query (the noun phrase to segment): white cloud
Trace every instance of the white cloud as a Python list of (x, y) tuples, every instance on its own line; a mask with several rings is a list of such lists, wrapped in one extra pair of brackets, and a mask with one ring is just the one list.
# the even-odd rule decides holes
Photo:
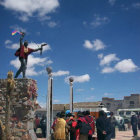
[[(45, 57), (46, 58), (34, 57), (33, 55), (29, 55), (28, 59), (27, 68), (26, 75), (29, 76), (36, 76), (41, 74), (44, 73), (44, 70), (37, 71), (35, 70), (36, 66), (42, 67), (45, 68), (43, 67), (49, 64), (53, 62), (47, 59), (49, 58)], [(20, 63), (18, 58), (14, 59), (16, 60), (11, 60), (10, 63), (12, 65), (17, 69), (20, 67)]]
[(89, 88), (93, 91), (95, 89), (93, 88)]
[(54, 98), (53, 103), (59, 103), (61, 101), (56, 99), (55, 99)]
[(48, 26), (51, 28), (53, 28), (57, 26), (57, 23), (53, 21), (49, 21), (51, 22), (48, 22)]
[(94, 20), (89, 24), (95, 28), (108, 23), (110, 21), (108, 17), (100, 17), (100, 16), (95, 14), (94, 16)]
[(135, 8), (140, 8), (140, 2), (138, 3), (134, 3), (132, 6)]
[(104, 96), (109, 96), (113, 94), (110, 93), (104, 93)]
[(69, 78), (72, 77), (73, 77), (75, 83), (78, 82), (79, 83), (88, 82), (90, 80), (90, 76), (87, 74), (79, 76), (69, 76), (65, 78), (65, 82), (68, 83), (69, 83)]
[(5, 45), (10, 44), (13, 42), (10, 40), (6, 40), (5, 43)]
[(39, 102), (39, 104), (41, 107), (42, 108), (46, 108), (46, 103), (44, 102)]
[(98, 58), (101, 58), (100, 64), (101, 66), (105, 65), (109, 65), (110, 63), (114, 61), (118, 61), (119, 59), (120, 58), (116, 57), (116, 54), (110, 54), (108, 55), (107, 55), (103, 57), (103, 54), (102, 56), (98, 56)]
[(76, 89), (77, 92), (81, 92), (85, 90), (83, 89)]
[(134, 71), (138, 70), (138, 65), (137, 67), (131, 59), (125, 59), (121, 61), (116, 64), (114, 68), (119, 71), (123, 73), (132, 72), (136, 72)]
[(87, 101), (91, 101), (95, 99), (95, 96), (91, 96), (86, 98)]
[(18, 17), (22, 20), (25, 21), (27, 21), (29, 17), (34, 16), (32, 15), (36, 14), (40, 17), (42, 17), (50, 13), (55, 11), (55, 10), (59, 5), (59, 1), (57, 0), (4, 0), (0, 2), (0, 5), (4, 6), (6, 8), (16, 12), (20, 14)]
[(108, 2), (111, 3), (109, 4), (113, 6), (115, 4), (116, 0), (108, 0)]
[(131, 59), (125, 59), (119, 62), (113, 67), (104, 67), (101, 72), (102, 73), (111, 73), (117, 71), (121, 72), (122, 73), (134, 72), (138, 70), (139, 69), (138, 66), (137, 67)]
[(103, 58), (103, 54), (98, 54), (98, 58), (101, 59)]
[(102, 73), (111, 73), (115, 71), (115, 69), (110, 67), (104, 67), (101, 72)]
[(97, 39), (93, 41), (92, 42), (88, 40), (85, 40), (84, 45), (83, 46), (88, 49), (91, 50), (97, 51), (100, 50), (104, 49), (106, 46), (100, 39)]
[(27, 34), (28, 33), (26, 29), (22, 27), (21, 27), (18, 25), (13, 25), (9, 27), (13, 30), (16, 30), (21, 32), (25, 32)]
[(56, 72), (51, 73), (54, 75), (52, 76), (60, 76), (69, 75), (70, 72), (68, 71), (64, 71), (60, 70)]
[(15, 43), (13, 44), (7, 44), (6, 47), (7, 48), (11, 49), (16, 50), (19, 48), (20, 44), (19, 43)]

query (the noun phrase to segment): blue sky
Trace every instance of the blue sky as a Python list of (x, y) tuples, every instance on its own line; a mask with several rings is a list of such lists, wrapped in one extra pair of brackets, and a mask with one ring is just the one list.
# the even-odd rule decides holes
[(47, 84), (48, 77), (45, 68), (51, 66), (53, 70), (53, 95), (54, 103), (69, 103), (69, 84), (67, 79), (71, 76), (75, 77), (73, 86), (74, 90), (74, 102), (84, 102), (101, 101), (102, 97), (112, 97), (118, 99), (120, 99), (133, 93), (140, 93), (140, 46), (140, 0), (23, 0), (0, 0), (0, 47), (1, 56), (0, 57), (0, 78), (6, 78), (7, 71), (11, 70), (15, 73), (20, 65), (19, 60), (13, 55), (19, 46), (19, 35), (12, 36), (11, 31), (16, 30), (27, 32), (24, 39), (29, 41), (29, 48), (37, 48), (42, 43), (49, 43), (44, 49), (43, 54), (35, 53), (30, 55), (28, 63), (27, 76), (36, 80), (38, 84), (38, 101), (42, 106), (46, 104)]

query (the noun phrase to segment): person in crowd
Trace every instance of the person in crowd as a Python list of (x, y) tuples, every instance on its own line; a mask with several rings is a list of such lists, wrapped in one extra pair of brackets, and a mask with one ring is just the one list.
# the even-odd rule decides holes
[(102, 110), (100, 111), (99, 112), (99, 117), (96, 121), (97, 135), (98, 140), (106, 140), (107, 132), (106, 133), (107, 127), (106, 121), (107, 123), (106, 119), (105, 114), (103, 110)]
[(57, 118), (57, 121), (54, 128), (54, 139), (57, 140), (66, 140), (66, 127), (67, 127), (65, 119), (64, 121), (65, 113), (66, 112), (61, 112), (59, 118)]
[(140, 131), (140, 111), (138, 114), (138, 128)]
[(75, 119), (74, 120), (74, 115), (71, 113), (68, 114), (69, 118), (69, 119), (67, 123), (69, 127), (70, 136), (70, 140), (76, 140), (76, 128), (75, 128), (77, 125), (77, 123)]
[(86, 121), (90, 124), (91, 128), (88, 135), (88, 140), (92, 140), (92, 135), (94, 134), (95, 130), (95, 124), (92, 116), (90, 116), (90, 112), (88, 111), (85, 112), (85, 117)]
[(78, 120), (77, 118), (77, 123), (76, 130), (77, 128), (76, 135), (76, 140), (78, 139), (79, 140), (88, 140), (88, 136), (89, 130), (92, 128), (90, 126), (84, 117), (83, 113), (79, 111), (77, 114)]
[(117, 123), (116, 118), (115, 120), (114, 113), (112, 112), (110, 112), (110, 117), (109, 118), (111, 125), (111, 138), (114, 139), (115, 139), (115, 127)]
[(36, 115), (34, 123), (35, 126), (34, 127), (35, 133), (36, 131), (36, 129), (39, 128), (40, 124), (40, 120), (38, 116), (39, 115)]
[(136, 137), (138, 132), (137, 131), (138, 122), (135, 112), (132, 112), (131, 121), (132, 129), (133, 133), (133, 137)]
[(41, 121), (40, 122), (40, 126), (42, 130), (42, 135), (45, 139), (46, 135), (46, 117), (47, 116), (43, 115)]
[(55, 126), (57, 122), (57, 119), (60, 118), (60, 113), (59, 111), (56, 115), (56, 118), (53, 123), (51, 127), (53, 130), (54, 132), (55, 130)]

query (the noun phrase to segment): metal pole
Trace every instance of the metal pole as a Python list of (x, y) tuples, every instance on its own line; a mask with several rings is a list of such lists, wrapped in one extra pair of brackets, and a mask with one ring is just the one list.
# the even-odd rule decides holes
[(73, 110), (73, 83), (74, 79), (71, 77), (69, 78), (70, 86), (70, 111), (72, 114)]
[(49, 66), (46, 70), (47, 70), (49, 78), (48, 79), (48, 86), (47, 101), (46, 107), (47, 109), (47, 115), (46, 113), (47, 121), (46, 127), (47, 129), (47, 133), (46, 140), (51, 140), (51, 131), (52, 119), (53, 115), (52, 117), (53, 110), (52, 112), (53, 109), (52, 104), (52, 70)]

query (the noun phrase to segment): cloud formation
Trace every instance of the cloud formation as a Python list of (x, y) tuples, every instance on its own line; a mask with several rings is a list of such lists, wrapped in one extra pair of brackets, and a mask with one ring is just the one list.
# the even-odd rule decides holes
[(106, 65), (110, 65), (111, 62), (115, 61), (119, 61), (120, 60), (117, 56), (116, 58), (116, 54), (110, 54), (103, 57), (103, 54), (99, 54), (98, 57), (100, 60), (100, 64), (101, 66)]
[(123, 73), (134, 72), (138, 70), (139, 69), (138, 66), (137, 67), (131, 59), (125, 59), (119, 62), (113, 67), (104, 67), (101, 72), (104, 73), (111, 73), (117, 71)]
[(57, 99), (55, 99), (54, 98), (53, 103), (59, 103), (61, 101)]
[(89, 101), (93, 101), (95, 98), (95, 96), (89, 96), (91, 97), (86, 97), (86, 100)]
[(107, 46), (99, 39), (97, 39), (92, 41), (86, 40), (85, 41), (83, 45), (84, 47), (90, 50), (96, 51), (101, 50), (102, 50)]
[(54, 12), (57, 7), (59, 7), (59, 1), (57, 0), (4, 0), (0, 2), (0, 6), (1, 5), (10, 10), (14, 11), (19, 14), (19, 19), (23, 21), (27, 21), (29, 17), (34, 16), (32, 15), (37, 14), (38, 17), (42, 17), (52, 12)]
[(57, 23), (53, 21), (49, 21), (51, 22), (48, 22), (48, 26), (51, 28), (53, 28), (57, 26)]
[(115, 71), (115, 69), (110, 67), (104, 67), (101, 72), (102, 73), (111, 73)]
[(116, 0), (108, 0), (109, 4), (113, 6), (115, 4)]
[(59, 76), (69, 75), (70, 72), (68, 71), (64, 71), (60, 70), (56, 72), (51, 73), (54, 75), (52, 76), (56, 76), (54, 77)]
[(137, 67), (131, 59), (125, 59), (121, 61), (116, 64), (114, 68), (116, 69), (114, 70), (118, 70), (120, 72), (125, 73), (130, 72), (134, 72), (138, 70), (138, 65)]
[(69, 83), (69, 78), (72, 77), (73, 77), (75, 83), (78, 82), (79, 83), (88, 82), (90, 80), (90, 76), (87, 74), (79, 76), (69, 76), (65, 78), (65, 82), (68, 83)]
[(108, 17), (102, 17), (98, 15), (95, 14), (94, 16), (94, 20), (90, 23), (91, 26), (95, 28), (105, 24), (109, 23), (109, 21), (110, 21)]
[(135, 8), (138, 8), (139, 10), (140, 6), (140, 2), (138, 3), (134, 3), (131, 5)]
[[(53, 63), (53, 62), (46, 57), (45, 58), (35, 57), (33, 55), (29, 55), (28, 60), (27, 68), (26, 75), (29, 76), (36, 76), (41, 74), (44, 73), (44, 69), (45, 66), (50, 64)], [(17, 69), (20, 67), (20, 63), (18, 58), (15, 59), (10, 61), (10, 64), (13, 66)], [(35, 70), (36, 66), (41, 67), (39, 68), (43, 68), (42, 70), (38, 71)]]

